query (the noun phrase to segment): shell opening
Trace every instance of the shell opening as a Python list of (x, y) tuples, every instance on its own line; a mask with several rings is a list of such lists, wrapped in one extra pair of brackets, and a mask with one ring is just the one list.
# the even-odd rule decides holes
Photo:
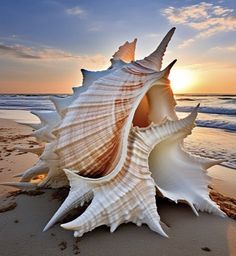
[(150, 125), (149, 115), (150, 107), (148, 97), (146, 93), (145, 95), (142, 99), (138, 106), (138, 107), (135, 112), (132, 123), (133, 123), (133, 126), (144, 127), (146, 127)]
[(176, 115), (174, 107), (175, 107), (176, 103), (173, 96), (173, 93), (170, 86), (170, 79), (162, 78), (154, 83), (147, 92), (142, 99), (139, 104), (135, 112), (132, 122), (134, 126), (143, 127), (147, 127), (153, 122), (157, 124), (162, 123), (163, 119), (167, 118), (171, 120), (176, 120), (178, 119)]

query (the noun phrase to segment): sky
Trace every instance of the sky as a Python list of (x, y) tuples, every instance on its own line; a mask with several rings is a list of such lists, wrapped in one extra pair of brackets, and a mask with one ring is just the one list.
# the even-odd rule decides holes
[(99, 70), (106, 69), (110, 64), (109, 60), (118, 47), (127, 41), (132, 41), (137, 37), (136, 59), (142, 59), (156, 48), (168, 30), (175, 26), (176, 30), (165, 56), (163, 65), (165, 66), (174, 59), (178, 60), (172, 70), (171, 79), (175, 93), (213, 93), (236, 94), (236, 0), (204, 1), (191, 1), (125, 0), (112, 1), (108, 0), (39, 0), (10, 0), (6, 1), (0, 0), (0, 93), (71, 93), (71, 87), (80, 85), (82, 77), (80, 69)]

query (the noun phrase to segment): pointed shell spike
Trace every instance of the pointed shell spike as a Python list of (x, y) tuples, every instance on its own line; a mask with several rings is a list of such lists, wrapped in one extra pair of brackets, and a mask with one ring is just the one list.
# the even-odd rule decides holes
[[(193, 110), (191, 114), (184, 119), (179, 121), (188, 126), (188, 128), (183, 127), (183, 129), (179, 131), (157, 145), (151, 153), (149, 159), (149, 166), (158, 189), (162, 194), (164, 196), (176, 202), (185, 202), (190, 205), (196, 215), (196, 210), (211, 212), (218, 215), (222, 216), (224, 215), (217, 205), (209, 199), (208, 182), (208, 178), (206, 172), (203, 170), (201, 162), (196, 160), (193, 156), (187, 153), (182, 146), (183, 139), (191, 132), (197, 113), (198, 104)], [(168, 152), (168, 161), (163, 161), (164, 157)], [(172, 166), (176, 166), (173, 170)], [(176, 183), (176, 176), (178, 180)]]
[(35, 130), (42, 128), (43, 124), (41, 123), (34, 123), (36, 124), (32, 123), (28, 123), (30, 124), (25, 124), (28, 126), (34, 129)]
[(137, 39), (134, 39), (134, 41), (130, 43), (128, 42), (121, 46), (118, 51), (114, 54), (112, 59), (111, 60), (112, 65), (109, 69), (101, 71), (90, 71), (85, 69), (81, 69), (81, 70), (83, 77), (83, 81), (82, 86), (77, 87), (73, 88), (73, 95), (64, 98), (53, 96), (50, 97), (50, 99), (53, 103), (59, 115), (63, 116), (65, 115), (65, 111), (79, 95), (81, 93), (87, 90), (88, 86), (98, 79), (114, 71), (114, 69), (119, 68), (120, 68), (129, 62), (133, 61), (134, 60), (135, 50)]
[(206, 159), (205, 161), (201, 161), (203, 162), (201, 163), (204, 169), (208, 169), (213, 166), (215, 165), (219, 165), (226, 160), (220, 159), (221, 160)]
[(173, 60), (162, 72), (163, 72), (163, 76), (164, 78), (168, 78), (171, 70), (174, 65), (177, 61), (177, 59)]
[(32, 114), (37, 116), (41, 121), (44, 124), (54, 124), (52, 123), (55, 123), (53, 122), (58, 120), (58, 116), (56, 112), (54, 111), (31, 111)]
[(90, 188), (86, 182), (84, 181), (76, 174), (75, 173), (65, 169), (64, 171), (68, 178), (70, 182), (70, 190), (69, 194), (66, 199), (51, 219), (46, 226), (43, 231), (47, 230), (57, 222), (57, 221), (71, 210), (79, 205), (80, 204), (85, 202), (83, 201), (88, 201), (92, 196), (92, 192)]
[(50, 99), (51, 101), (54, 105), (59, 115), (62, 115), (62, 111), (66, 108), (71, 104), (70, 96), (63, 98), (56, 96), (50, 96)]
[(15, 175), (12, 176), (14, 177), (22, 177), (24, 175), (24, 171), (23, 173), (19, 173)]
[(37, 184), (36, 183), (22, 182), (3, 182), (5, 183), (0, 183), (0, 185), (7, 186), (9, 186), (24, 190), (35, 189), (37, 188)]
[(21, 152), (32, 153), (37, 155), (41, 155), (44, 149), (44, 146), (38, 147), (29, 148), (25, 148), (21, 146), (15, 146), (15, 149), (21, 151)]
[(118, 59), (119, 60), (121, 60), (127, 63), (134, 61), (135, 57), (135, 51), (137, 39), (135, 37), (134, 41), (129, 43), (128, 41), (121, 46), (119, 48), (117, 52), (116, 51), (112, 57), (111, 62)]
[(148, 56), (141, 60), (137, 62), (143, 66), (156, 71), (160, 71), (162, 64), (162, 60), (169, 42), (171, 39), (175, 31), (175, 27), (173, 27), (166, 35), (159, 45), (155, 51)]
[(34, 177), (41, 174), (47, 174), (49, 169), (47, 165), (45, 163), (39, 162), (38, 164), (32, 167), (24, 172), (21, 178), (21, 182), (28, 182)]

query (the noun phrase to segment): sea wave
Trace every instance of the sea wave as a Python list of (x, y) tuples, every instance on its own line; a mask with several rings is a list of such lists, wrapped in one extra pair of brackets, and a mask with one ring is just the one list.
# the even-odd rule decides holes
[[(185, 145), (188, 149), (188, 150), (194, 154), (217, 159), (223, 159), (226, 161), (222, 164), (236, 169), (235, 143), (234, 138), (236, 130), (236, 96), (227, 95), (207, 96), (209, 95), (202, 96), (178, 95), (176, 98), (178, 105), (176, 108), (178, 116), (182, 118), (187, 115), (186, 113), (191, 111), (197, 103), (201, 103), (198, 116), (196, 122), (197, 127), (193, 132), (195, 135), (186, 138)], [(29, 123), (38, 122), (37, 118), (30, 114), (29, 111), (39, 110), (46, 111), (55, 109), (54, 105), (49, 99), (51, 95), (31, 95), (0, 95), (0, 117), (9, 119), (11, 118), (21, 123)], [(57, 95), (55, 96), (64, 97), (68, 95)], [(19, 112), (11, 111), (7, 110), (16, 110)]]
[(232, 131), (236, 132), (236, 122), (230, 122), (222, 120), (196, 120), (196, 125), (202, 127), (214, 128), (218, 129), (222, 129), (233, 132)]
[(196, 101), (196, 99), (190, 98), (178, 98), (175, 100), (180, 101)]
[[(217, 107), (202, 107), (200, 106), (198, 110), (199, 113), (217, 114), (228, 115), (236, 115), (236, 110), (235, 108)], [(190, 106), (177, 106), (176, 109), (176, 111), (181, 112), (190, 112), (192, 111), (194, 107)]]
[(223, 100), (232, 100), (236, 101), (236, 98), (234, 97), (218, 97), (218, 99)]
[(38, 102), (40, 103), (34, 102), (29, 102), (25, 103), (19, 102), (12, 102), (11, 100), (11, 105), (8, 104), (10, 103), (5, 102), (1, 102), (0, 105), (0, 109), (7, 110), (26, 110), (30, 111), (41, 110), (53, 110), (54, 108), (53, 104), (46, 102)]
[(30, 111), (37, 110), (53, 110), (54, 108), (53, 103), (49, 100), (49, 96), (36, 96), (16, 95), (1, 95), (0, 98), (0, 109), (11, 110), (26, 110)]

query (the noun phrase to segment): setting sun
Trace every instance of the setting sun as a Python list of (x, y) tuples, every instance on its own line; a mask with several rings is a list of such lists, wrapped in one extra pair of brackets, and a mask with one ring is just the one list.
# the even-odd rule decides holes
[(173, 69), (171, 75), (170, 73), (171, 86), (175, 94), (176, 93), (183, 93), (190, 90), (188, 89), (191, 87), (192, 87), (194, 79), (193, 72), (185, 69)]

